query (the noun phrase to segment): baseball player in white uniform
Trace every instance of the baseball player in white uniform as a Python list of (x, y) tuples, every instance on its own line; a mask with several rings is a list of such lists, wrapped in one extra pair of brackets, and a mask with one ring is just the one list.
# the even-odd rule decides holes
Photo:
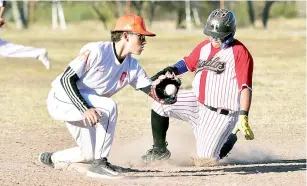
[(136, 59), (131, 56), (131, 54), (141, 55), (146, 43), (145, 36), (155, 36), (155, 34), (146, 30), (145, 24), (142, 18), (133, 14), (129, 14), (119, 18), (114, 29), (111, 33), (111, 38), (112, 42), (104, 42), (104, 41), (88, 43), (80, 50), (80, 55), (70, 62), (67, 69), (52, 82), (52, 87), (47, 100), (48, 110), (51, 116), (56, 120), (64, 121), (70, 133), (75, 140), (78, 146), (53, 153), (46, 152), (39, 154), (39, 161), (47, 165), (54, 166), (55, 163), (66, 162), (70, 163), (77, 162), (92, 162), (91, 166), (86, 175), (93, 177), (112, 178), (120, 176), (116, 166), (109, 163), (107, 159), (111, 149), (118, 113), (116, 104), (111, 97), (127, 85), (130, 85), (137, 90), (141, 90), (148, 94), (151, 86), (151, 81)]
[(195, 76), (192, 84), (193, 90), (179, 91), (176, 104), (170, 105), (162, 105), (156, 102), (152, 106), (151, 120), (153, 139), (153, 148), (148, 150), (146, 154), (141, 157), (146, 164), (156, 160), (166, 160), (170, 158), (171, 154), (167, 148), (166, 135), (169, 125), (169, 117), (173, 117), (182, 120), (187, 121), (192, 125), (196, 142), (197, 157), (201, 158), (218, 160), (226, 156), (232, 148), (237, 139), (236, 133), (240, 130), (244, 134), (246, 139), (250, 140), (254, 139), (254, 135), (248, 124), (248, 113), (250, 108), (252, 91), (253, 58), (245, 46), (239, 41), (233, 38), (236, 30), (235, 17), (232, 11), (224, 9), (217, 9), (210, 14), (207, 20), (204, 32), (210, 38), (203, 41), (188, 55), (174, 65), (163, 70), (158, 73), (165, 73), (165, 71), (174, 72), (177, 76), (188, 71), (194, 72)]
[[(8, 41), (2, 40), (0, 37), (0, 56), (7, 57), (26, 58), (34, 58), (40, 60), (46, 68), (46, 69), (50, 69), (50, 59), (49, 61), (47, 50), (44, 48), (36, 48), (28, 46), (25, 46), (17, 44), (12, 43)], [(6, 4), (6, 2), (2, 0), (0, 0), (0, 27), (4, 25), (5, 24), (5, 20), (2, 16), (4, 12)]]

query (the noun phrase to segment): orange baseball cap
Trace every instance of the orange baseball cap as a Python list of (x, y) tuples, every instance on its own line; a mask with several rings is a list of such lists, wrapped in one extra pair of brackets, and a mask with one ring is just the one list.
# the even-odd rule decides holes
[(117, 21), (114, 30), (111, 31), (113, 32), (120, 31), (124, 31), (131, 32), (144, 35), (147, 36), (155, 36), (157, 35), (146, 30), (145, 22), (144, 21), (142, 17), (132, 14), (128, 14), (123, 16), (121, 16)]

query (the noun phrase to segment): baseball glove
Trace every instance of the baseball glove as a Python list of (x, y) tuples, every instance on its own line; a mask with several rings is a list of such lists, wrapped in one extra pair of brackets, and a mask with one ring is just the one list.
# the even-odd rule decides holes
[[(181, 81), (178, 77), (177, 79), (174, 73), (167, 72), (164, 74), (160, 75), (157, 79), (152, 82), (151, 93), (152, 98), (158, 102), (162, 104), (172, 104), (176, 102), (177, 101), (177, 97), (178, 89), (179, 89), (181, 85)], [(175, 94), (171, 95), (168, 95), (165, 91), (165, 87), (170, 84), (171, 84), (175, 85), (176, 89), (176, 90)]]
[(170, 66), (168, 67), (167, 67), (156, 74), (152, 77), (151, 78), (152, 81), (156, 81), (154, 80), (158, 79), (159, 76), (164, 75), (168, 72), (171, 74), (179, 75), (178, 74), (178, 69), (175, 67)]

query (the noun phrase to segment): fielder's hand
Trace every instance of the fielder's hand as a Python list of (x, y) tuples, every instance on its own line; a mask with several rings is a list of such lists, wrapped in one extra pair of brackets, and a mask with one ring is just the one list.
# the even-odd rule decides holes
[(84, 125), (86, 126), (88, 125), (93, 126), (97, 125), (95, 124), (98, 123), (101, 116), (101, 115), (100, 111), (94, 108), (89, 108), (91, 109), (86, 110), (83, 115), (84, 117)]
[(248, 116), (246, 115), (240, 115), (239, 118), (238, 122), (237, 122), (235, 127), (232, 132), (234, 134), (235, 134), (239, 131), (241, 131), (243, 135), (244, 135), (247, 140), (252, 140), (254, 139), (254, 135), (249, 125), (248, 120)]

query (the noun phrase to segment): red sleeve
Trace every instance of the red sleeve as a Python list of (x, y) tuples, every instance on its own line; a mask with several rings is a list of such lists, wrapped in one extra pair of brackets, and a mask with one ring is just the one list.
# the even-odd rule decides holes
[(204, 46), (209, 43), (211, 42), (208, 40), (206, 40), (197, 45), (195, 49), (191, 52), (189, 56), (185, 56), (183, 59), (185, 62), (189, 70), (190, 71), (192, 72), (196, 70), (197, 68), (198, 61), (200, 56), (200, 52), (203, 46)]
[(241, 42), (237, 41), (233, 47), (234, 56), (235, 62), (235, 67), (236, 77), (238, 82), (238, 86), (239, 90), (242, 90), (244, 86), (245, 87), (252, 88), (252, 82), (253, 68), (254, 64), (253, 63), (253, 59), (249, 51), (248, 50)]

